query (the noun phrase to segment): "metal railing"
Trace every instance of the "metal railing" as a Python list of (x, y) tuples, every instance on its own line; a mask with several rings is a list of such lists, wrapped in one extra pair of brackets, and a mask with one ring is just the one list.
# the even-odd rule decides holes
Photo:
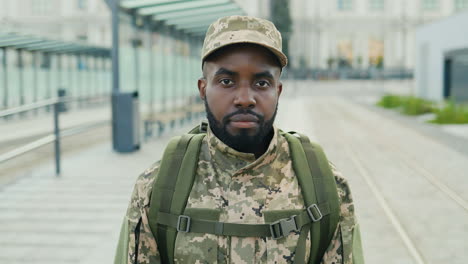
[(53, 106), (53, 122), (54, 132), (48, 135), (2, 154), (0, 154), (0, 164), (22, 155), (43, 146), (54, 142), (55, 166), (56, 175), (59, 176), (61, 171), (61, 138), (64, 137), (73, 135), (87, 131), (91, 129), (109, 124), (110, 120), (96, 122), (91, 124), (87, 124), (60, 131), (59, 120), (59, 116), (61, 112), (65, 112), (66, 103), (76, 102), (107, 101), (111, 98), (108, 96), (104, 96), (102, 97), (87, 97), (69, 98), (63, 97), (50, 99), (35, 103), (1, 111), (0, 112), (0, 119), (9, 117), (13, 115), (19, 114), (38, 109)]

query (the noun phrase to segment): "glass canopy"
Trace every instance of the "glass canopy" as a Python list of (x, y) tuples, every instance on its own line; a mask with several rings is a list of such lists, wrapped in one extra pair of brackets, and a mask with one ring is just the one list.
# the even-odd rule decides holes
[(142, 17), (151, 17), (152, 21), (157, 22), (161, 22), (168, 26), (172, 26), (176, 29), (195, 36), (203, 35), (206, 31), (209, 25), (217, 19), (221, 17), (232, 15), (246, 15), (245, 11), (236, 3), (232, 0), (125, 0), (120, 3), (121, 9), (130, 14)]
[(12, 32), (4, 33), (0, 32), (0, 48), (6, 48), (21, 49), (31, 51), (35, 51), (57, 53), (85, 53), (90, 55), (103, 56), (110, 57), (110, 50), (106, 48), (98, 47), (93, 46), (61, 41), (50, 40), (29, 35), (23, 35), (16, 33)]

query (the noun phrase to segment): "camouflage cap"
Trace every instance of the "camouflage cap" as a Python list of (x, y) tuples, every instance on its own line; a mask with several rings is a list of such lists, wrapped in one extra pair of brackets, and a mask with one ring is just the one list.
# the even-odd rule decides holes
[(276, 28), (273, 23), (267, 20), (249, 16), (242, 16), (236, 15), (221, 18), (210, 25), (206, 34), (202, 50), (202, 62), (208, 56), (217, 50), (228, 45), (243, 43), (249, 43), (261, 45), (274, 53), (280, 61), (282, 67), (286, 66), (288, 61), (286, 56), (282, 51), (282, 38), (280, 33)]

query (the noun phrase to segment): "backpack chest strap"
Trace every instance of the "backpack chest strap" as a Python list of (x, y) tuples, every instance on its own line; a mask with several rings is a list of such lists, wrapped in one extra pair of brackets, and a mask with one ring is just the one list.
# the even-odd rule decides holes
[(288, 235), (293, 231), (300, 231), (304, 225), (320, 221), (322, 217), (330, 214), (330, 206), (327, 202), (318, 205), (314, 204), (302, 211), (299, 215), (293, 215), (288, 218), (281, 219), (272, 223), (262, 224), (247, 224), (229, 223), (206, 220), (196, 219), (186, 215), (178, 215), (159, 211), (156, 221), (158, 224), (165, 225), (177, 229), (178, 232), (205, 233), (226, 236), (249, 237), (269, 237), (275, 239), (279, 239)]

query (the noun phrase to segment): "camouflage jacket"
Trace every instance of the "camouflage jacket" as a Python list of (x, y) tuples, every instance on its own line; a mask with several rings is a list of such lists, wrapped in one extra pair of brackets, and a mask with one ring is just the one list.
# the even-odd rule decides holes
[[(253, 154), (239, 152), (227, 146), (209, 131), (202, 144), (195, 180), (185, 210), (215, 210), (219, 216), (218, 221), (257, 224), (265, 223), (271, 210), (305, 210), (304, 202), (299, 185), (292, 167), (288, 144), (285, 138), (275, 128), (275, 134), (266, 152), (257, 160)], [(268, 238), (219, 236), (211, 234), (187, 233), (178, 232), (174, 255), (175, 263), (292, 263), (299, 234), (292, 233), (287, 237), (277, 240)], [(156, 242), (150, 229), (148, 218), (151, 189), (158, 171), (158, 162), (138, 177), (121, 231), (115, 264), (154, 264), (161, 263)], [(340, 220), (332, 240), (321, 262), (323, 264), (359, 264), (363, 263), (359, 229), (354, 214), (354, 207), (349, 187), (346, 181), (331, 163), (337, 186), (341, 205)], [(310, 249), (310, 239), (306, 241), (306, 258), (308, 258)]]

